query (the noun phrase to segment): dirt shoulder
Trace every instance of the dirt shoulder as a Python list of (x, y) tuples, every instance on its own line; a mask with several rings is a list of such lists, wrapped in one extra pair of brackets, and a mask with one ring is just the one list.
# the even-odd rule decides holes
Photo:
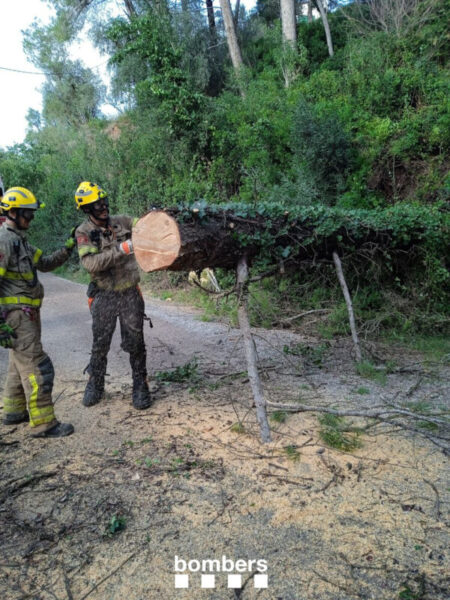
[[(43, 313), (44, 343), (56, 366), (55, 398), (59, 418), (75, 423), (76, 434), (64, 440), (35, 440), (27, 437), (27, 426), (1, 427), (0, 448), (0, 596), (7, 599), (140, 600), (266, 598), (271, 600), (440, 599), (446, 598), (448, 484), (445, 480), (446, 460), (441, 450), (421, 436), (385, 426), (367, 430), (360, 438), (362, 446), (347, 453), (323, 445), (317, 414), (289, 414), (283, 422), (272, 421), (273, 443), (260, 444), (238, 332), (222, 324), (199, 322), (196, 311), (147, 299), (147, 308), (155, 327), (146, 331), (149, 372), (169, 370), (195, 360), (194, 377), (178, 383), (160, 383), (152, 407), (140, 413), (132, 409), (129, 366), (116, 334), (110, 355), (107, 397), (98, 405), (87, 409), (80, 404), (85, 381), (82, 369), (89, 359), (90, 327), (83, 287), (46, 275), (46, 301)], [(374, 406), (389, 397), (408, 394), (408, 402), (443, 407), (448, 399), (448, 373), (442, 368), (422, 365), (418, 356), (406, 356), (391, 348), (377, 348), (377, 352), (394, 354), (401, 369), (378, 382), (361, 378), (355, 372), (348, 342), (342, 339), (323, 349), (319, 341), (280, 331), (256, 331), (266, 395), (274, 402), (301, 402), (323, 406)], [(174, 556), (184, 560), (220, 560), (214, 588), (201, 589), (200, 572), (191, 573), (189, 589), (174, 588)], [(242, 588), (228, 589), (222, 559), (267, 560), (268, 588), (258, 588), (255, 564), (242, 570)], [(6, 352), (1, 354), (0, 378), (4, 381)], [(306, 352), (288, 353), (286, 349), (312, 348)]]

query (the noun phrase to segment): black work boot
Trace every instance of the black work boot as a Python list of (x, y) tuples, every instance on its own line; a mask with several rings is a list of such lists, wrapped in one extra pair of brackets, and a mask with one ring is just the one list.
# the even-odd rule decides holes
[(133, 407), (139, 410), (147, 409), (151, 405), (152, 401), (147, 382), (145, 377), (141, 376), (133, 376), (133, 382), (132, 401)]
[(14, 425), (29, 421), (29, 416), (27, 411), (25, 409), (25, 411), (18, 413), (7, 413), (4, 415), (3, 422), (4, 425)]
[(74, 428), (72, 424), (67, 423), (63, 423), (58, 422), (54, 426), (47, 430), (36, 434), (32, 434), (32, 437), (39, 438), (51, 438), (64, 437), (70, 435), (74, 432)]
[(98, 403), (101, 399), (103, 395), (104, 389), (104, 383), (97, 380), (91, 376), (88, 381), (85, 390), (82, 402), (83, 405), (87, 407), (92, 406)]

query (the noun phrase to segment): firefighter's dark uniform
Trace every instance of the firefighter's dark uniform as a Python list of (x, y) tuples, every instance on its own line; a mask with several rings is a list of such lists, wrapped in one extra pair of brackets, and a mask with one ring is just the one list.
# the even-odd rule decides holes
[(41, 433), (50, 429), (59, 422), (55, 418), (52, 400), (54, 373), (52, 362), (42, 348), (41, 335), (40, 308), (44, 294), (43, 286), (38, 280), (36, 271), (50, 271), (63, 264), (70, 255), (70, 250), (63, 248), (48, 256), (42, 256), (42, 251), (34, 247), (27, 241), (24, 232), (11, 223), (4, 223), (0, 228), (0, 312), (14, 332), (13, 345), (9, 353), (9, 363), (3, 397), (4, 417), (12, 422), (19, 421), (28, 412), (30, 425), (33, 429), (33, 434)]
[[(140, 279), (138, 267), (133, 254), (127, 255), (120, 252), (118, 244), (131, 238), (132, 226), (136, 220), (126, 216), (111, 216), (107, 227), (98, 226), (88, 219), (79, 226), (75, 233), (80, 260), (90, 275), (91, 281), (88, 292), (92, 317), (93, 344), (88, 371), (97, 393), (94, 404), (103, 391), (107, 362), (107, 356), (118, 317), (119, 318), (122, 342), (121, 346), (124, 351), (129, 353), (133, 379), (133, 393), (146, 379), (146, 352), (143, 334), (144, 302), (138, 286)], [(85, 405), (91, 405), (85, 394)], [(133, 402), (136, 407), (136, 399), (133, 394)]]

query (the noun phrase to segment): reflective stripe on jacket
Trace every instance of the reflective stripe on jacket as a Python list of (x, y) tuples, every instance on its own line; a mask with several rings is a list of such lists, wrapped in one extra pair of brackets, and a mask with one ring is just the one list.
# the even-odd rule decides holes
[(0, 227), (0, 307), (7, 311), (15, 307), (26, 306), (40, 307), (44, 293), (43, 288), (37, 277), (36, 271), (50, 271), (63, 264), (69, 258), (69, 253), (66, 248), (60, 249), (48, 256), (43, 256), (41, 250), (34, 247), (28, 242), (23, 231), (16, 228), (14, 224), (7, 222)]
[(75, 234), (77, 242), (78, 252), (82, 264), (89, 273), (91, 280), (101, 289), (111, 291), (123, 291), (138, 284), (140, 280), (139, 271), (134, 255), (125, 255), (120, 252), (118, 244), (131, 238), (132, 227), (137, 220), (124, 215), (111, 216), (109, 220), (109, 226), (105, 228), (98, 226), (88, 219), (78, 227)]

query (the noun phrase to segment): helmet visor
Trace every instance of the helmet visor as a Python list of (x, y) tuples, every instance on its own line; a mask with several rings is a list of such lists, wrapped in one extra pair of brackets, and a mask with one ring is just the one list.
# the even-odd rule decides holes
[(107, 197), (104, 197), (91, 204), (91, 206), (95, 211), (99, 211), (100, 212), (106, 209), (109, 209), (109, 202)]
[(33, 209), (20, 209), (20, 216), (22, 216), (25, 220), (30, 221), (34, 219), (35, 214), (35, 210)]

